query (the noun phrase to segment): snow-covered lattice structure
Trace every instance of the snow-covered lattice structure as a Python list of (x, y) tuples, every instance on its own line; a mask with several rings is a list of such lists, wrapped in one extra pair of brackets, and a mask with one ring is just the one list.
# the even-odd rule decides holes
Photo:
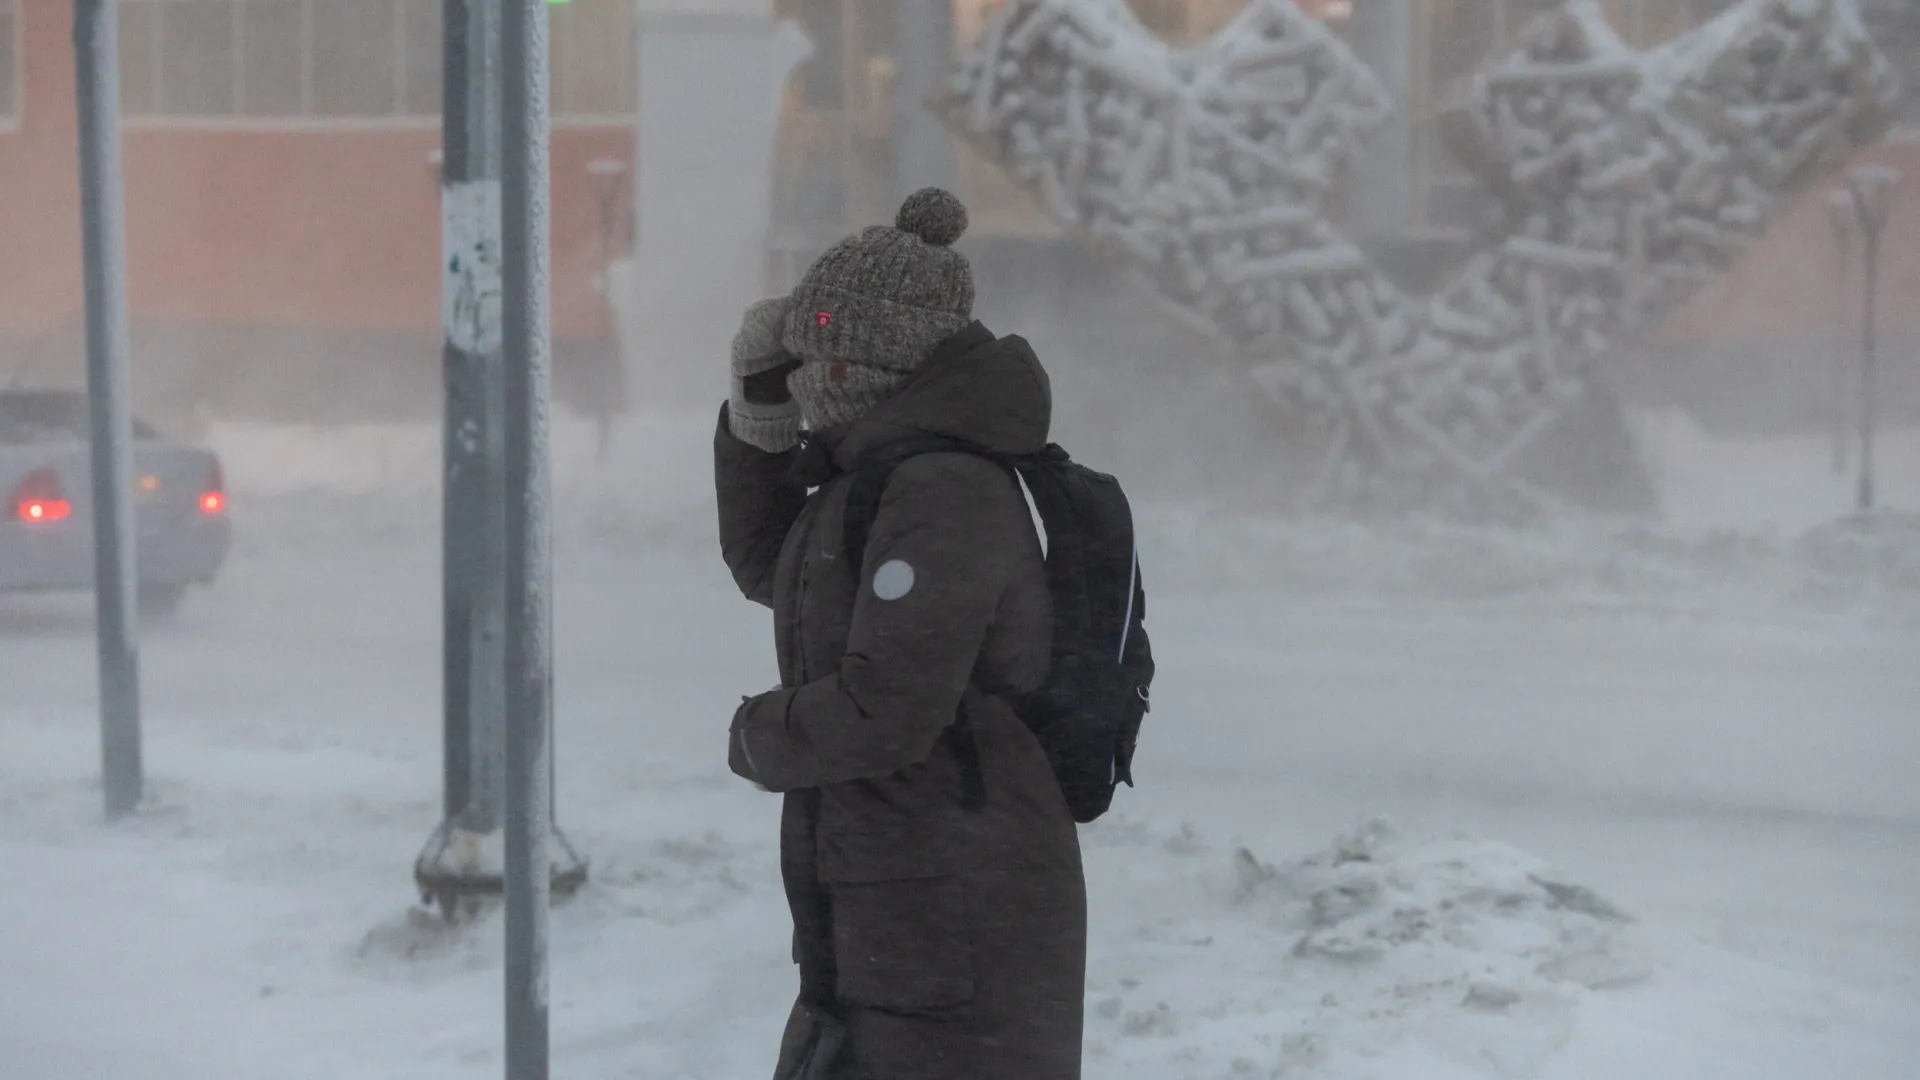
[(1414, 298), (1397, 289), (1332, 222), (1327, 202), (1352, 154), (1392, 109), (1382, 85), (1342, 41), (1287, 0), (1256, 0), (1213, 39), (1190, 49), (1173, 49), (1142, 27), (1122, 0), (1010, 0), (959, 64), (937, 104), (945, 120), (1081, 236), (1124, 253), (1174, 311), (1259, 370), (1270, 391), (1323, 426), (1327, 452), (1312, 491), (1346, 500), (1405, 505), (1455, 497), (1515, 507), (1551, 499), (1515, 478), (1513, 465), (1581, 396), (1591, 366), (1621, 333), (1667, 313), (1751, 240), (1811, 179), (1890, 124), (1897, 87), (1850, 0), (1748, 0), (1694, 31), (1648, 53), (1632, 50), (1611, 31), (1594, 0), (1569, 0), (1538, 18), (1443, 111), (1443, 135), (1458, 158), (1499, 196), (1504, 215), (1434, 295)]

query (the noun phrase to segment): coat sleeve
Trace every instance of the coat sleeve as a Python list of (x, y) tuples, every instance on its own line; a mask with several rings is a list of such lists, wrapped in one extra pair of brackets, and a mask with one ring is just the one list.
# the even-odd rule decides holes
[(722, 554), (739, 588), (749, 600), (771, 607), (775, 571), (786, 536), (806, 503), (807, 489), (791, 475), (798, 451), (773, 455), (734, 438), (729, 429), (727, 408), (723, 405), (715, 438), (715, 480)]
[(988, 461), (959, 455), (930, 455), (903, 464), (890, 479), (870, 534), (845, 654), (836, 672), (814, 682), (748, 699), (735, 714), (729, 760), (734, 772), (774, 792), (887, 776), (928, 759), (941, 734), (953, 723), (1023, 540), (1020, 529), (1030, 529), (1024, 503), (1011, 477)]

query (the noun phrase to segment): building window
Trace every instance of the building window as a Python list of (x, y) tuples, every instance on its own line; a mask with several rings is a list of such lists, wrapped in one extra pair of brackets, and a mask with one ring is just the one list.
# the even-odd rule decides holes
[[(431, 123), (442, 110), (441, 0), (121, 0), (122, 109), (131, 121), (234, 124), (297, 122), (346, 123)], [(557, 120), (620, 119), (634, 112), (633, 52), (629, 0), (575, 0), (550, 8), (553, 106)]]
[(16, 126), (19, 122), (24, 78), (21, 42), (22, 33), (21, 20), (17, 0), (0, 0), (0, 130)]

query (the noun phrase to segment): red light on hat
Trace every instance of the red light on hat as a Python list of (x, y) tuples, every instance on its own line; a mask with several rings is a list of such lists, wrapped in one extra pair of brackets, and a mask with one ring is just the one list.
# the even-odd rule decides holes
[(824, 329), (830, 326), (832, 319), (832, 314), (824, 310), (816, 312), (814, 319), (815, 323), (818, 328)]

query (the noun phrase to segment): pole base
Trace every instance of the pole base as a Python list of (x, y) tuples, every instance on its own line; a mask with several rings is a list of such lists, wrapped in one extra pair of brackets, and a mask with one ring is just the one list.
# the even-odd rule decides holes
[[(450, 925), (477, 917), (488, 899), (504, 895), (504, 837), (499, 830), (486, 833), (475, 832), (450, 821), (438, 826), (416, 860), (413, 875), (424, 905), (435, 906)], [(555, 897), (569, 897), (587, 882), (590, 866), (556, 825), (549, 836), (550, 888)]]

